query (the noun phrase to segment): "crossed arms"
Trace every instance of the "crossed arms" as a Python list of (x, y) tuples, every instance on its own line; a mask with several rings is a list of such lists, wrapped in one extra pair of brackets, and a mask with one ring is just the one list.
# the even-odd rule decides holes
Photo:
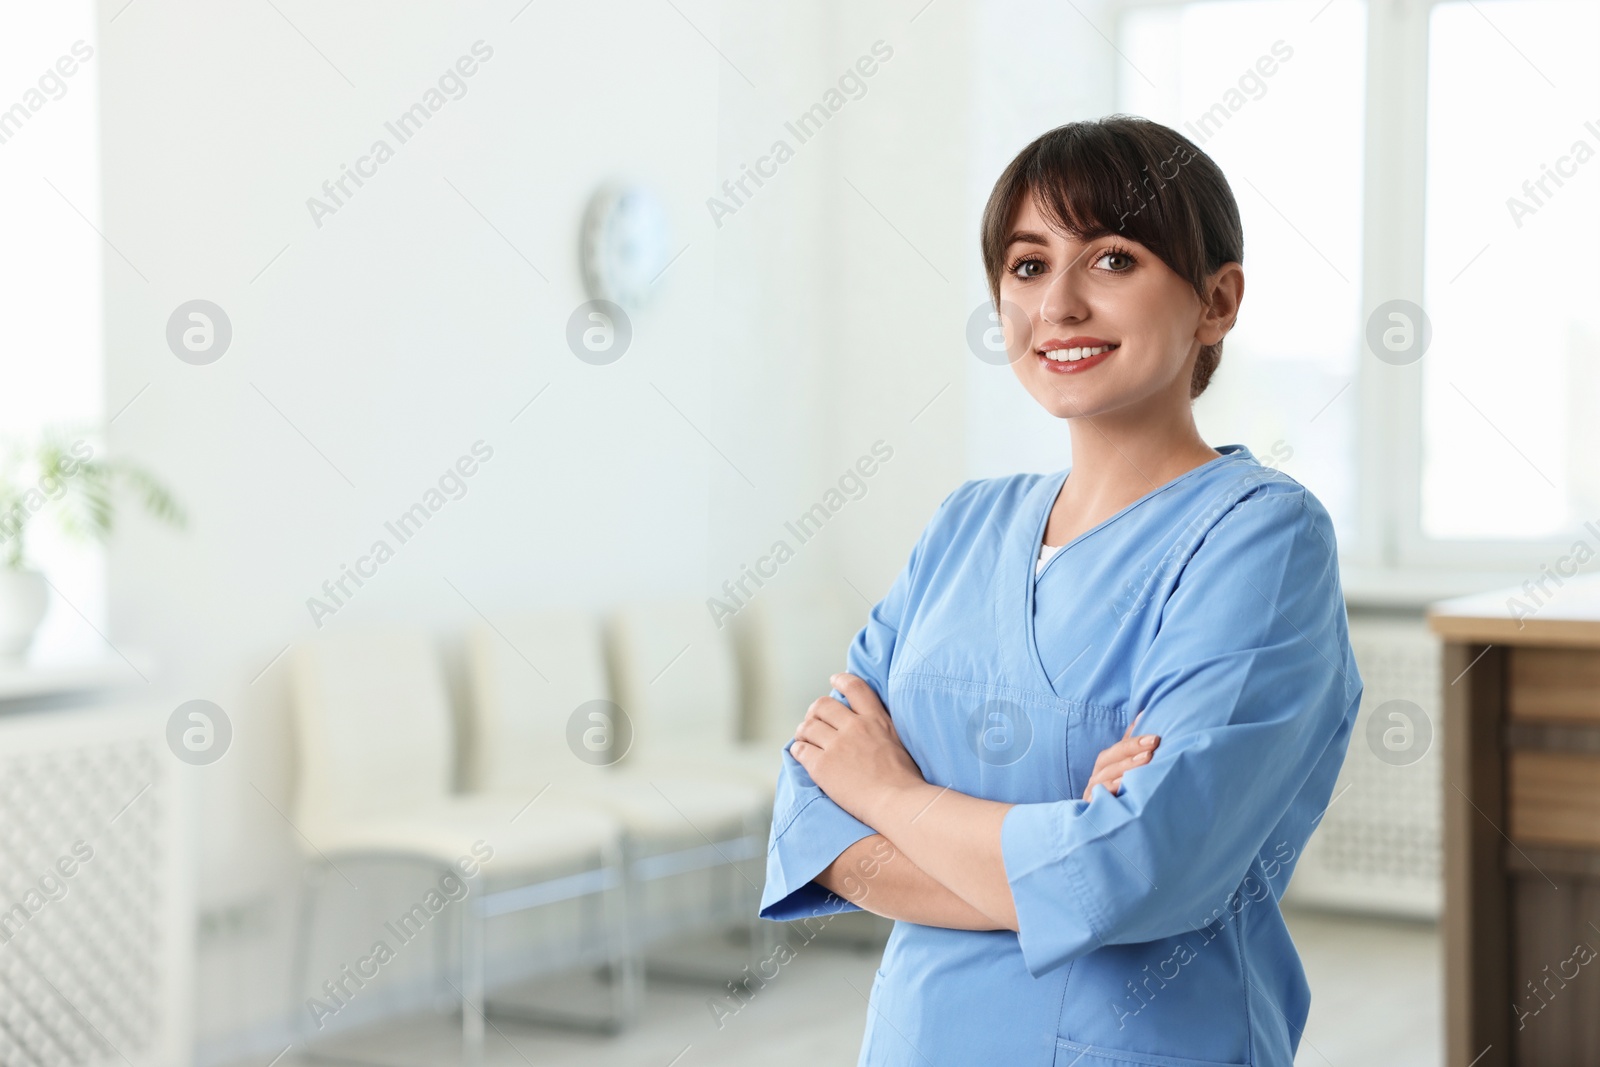
[[(846, 812), (877, 832), (849, 846), (814, 879), (817, 883), (862, 908), (895, 920), (960, 930), (1018, 930), (1018, 918), (1001, 851), (1001, 827), (1010, 804), (982, 799), (930, 784), (905, 749), (876, 691), (858, 676), (842, 672), (829, 679), (850, 703), (823, 697), (812, 703), (788, 750), (823, 791)], [(1148, 761), (1160, 740), (1153, 735), (1133, 736), (1131, 724), (1123, 739), (1100, 754), (1083, 797), (1087, 801), (1098, 784), (1117, 794), (1124, 774)]]

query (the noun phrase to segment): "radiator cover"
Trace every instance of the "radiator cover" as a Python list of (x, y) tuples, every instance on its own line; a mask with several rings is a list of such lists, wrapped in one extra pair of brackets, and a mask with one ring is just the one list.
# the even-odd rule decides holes
[[(1440, 644), (1419, 617), (1364, 616), (1357, 612), (1350, 615), (1351, 643), (1365, 687), (1348, 753), (1330, 803), (1302, 856), (1285, 899), (1289, 902), (1414, 918), (1438, 918), (1441, 902), (1442, 778)], [(1386, 714), (1374, 728), (1373, 714), (1387, 702), (1399, 700), (1416, 705), (1431, 736), (1425, 748), (1382, 758), (1380, 735), (1391, 721)]]
[(193, 938), (186, 846), (184, 786), (189, 769), (166, 750), (160, 709), (122, 708), (0, 715), (0, 1067), (132, 1064), (141, 1067), (187, 1062), (187, 1011)]

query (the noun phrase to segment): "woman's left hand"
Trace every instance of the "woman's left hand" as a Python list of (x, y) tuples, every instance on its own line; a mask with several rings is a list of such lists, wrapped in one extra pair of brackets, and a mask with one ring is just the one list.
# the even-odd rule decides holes
[(817, 699), (809, 708), (788, 749), (817, 785), (846, 812), (870, 825), (869, 814), (873, 801), (902, 787), (924, 785), (922, 773), (901, 742), (890, 717), (875, 691), (859, 676), (843, 673), (831, 676), (830, 681), (850, 702), (848, 706), (828, 695)]

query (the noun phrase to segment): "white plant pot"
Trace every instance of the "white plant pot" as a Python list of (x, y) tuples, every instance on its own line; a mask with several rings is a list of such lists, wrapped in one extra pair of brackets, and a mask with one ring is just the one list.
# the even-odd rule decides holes
[(0, 659), (19, 659), (24, 658), (48, 607), (49, 586), (41, 572), (29, 569), (15, 569), (0, 567)]

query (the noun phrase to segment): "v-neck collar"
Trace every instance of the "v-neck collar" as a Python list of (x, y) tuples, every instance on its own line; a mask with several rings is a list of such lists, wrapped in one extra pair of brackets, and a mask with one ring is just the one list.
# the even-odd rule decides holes
[[(1097, 532), (1155, 496), (1218, 465), (1231, 458), (1241, 456), (1254, 460), (1253, 455), (1244, 444), (1226, 444), (1217, 448), (1219, 455), (1154, 488), (1094, 526), (1071, 539), (1054, 553), (1039, 572), (1040, 577), (1052, 562), (1085, 538)], [(1056, 500), (1071, 471), (1070, 467), (1045, 480), (1042, 485), (1048, 486), (1050, 491), (1037, 515), (1033, 533), (1032, 560), (1036, 563), (1043, 535)]]
[[(1061, 557), (1086, 538), (1102, 530), (1139, 506), (1170, 489), (1230, 463), (1239, 461), (1258, 462), (1244, 444), (1225, 444), (1215, 448), (1220, 454), (1153, 489), (1063, 545), (1036, 572), (1039, 550), (1050, 513), (1062, 487), (1070, 474), (1071, 467), (1037, 481), (1014, 528), (1007, 538), (1007, 558), (1001, 568), (1001, 590), (999, 614), (1012, 616), (1002, 622), (1001, 632), (1012, 637), (1006, 644), (1028, 661), (1025, 670), (1034, 683), (1042, 682), (1047, 692), (1056, 693), (1054, 682), (1045, 670), (1037, 650), (1034, 613), (1036, 584)], [(1020, 614), (1014, 612), (1013, 592), (1021, 592), (1023, 602)], [(1024, 586), (1019, 590), (1011, 583), (1020, 577)], [(1013, 611), (1007, 611), (1006, 604), (1012, 605)]]

